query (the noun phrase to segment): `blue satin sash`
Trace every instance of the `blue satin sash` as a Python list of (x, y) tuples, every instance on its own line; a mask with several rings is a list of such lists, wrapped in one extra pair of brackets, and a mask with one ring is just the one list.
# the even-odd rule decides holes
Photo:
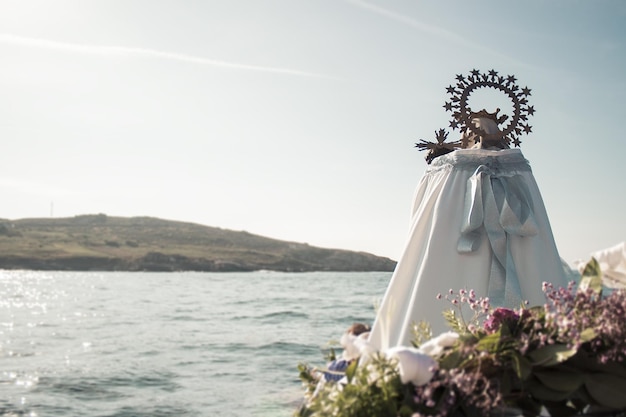
[(510, 247), (510, 236), (531, 236), (537, 234), (537, 226), (533, 216), (533, 203), (530, 191), (522, 175), (503, 166), (496, 157), (492, 157), (477, 167), (467, 182), (464, 206), (464, 216), (457, 248), (459, 253), (469, 254), (477, 250), (482, 242), (482, 236), (486, 235), (492, 250), (490, 274), (488, 288), (488, 296), (492, 306), (504, 305), (514, 307), (522, 303), (519, 279)]

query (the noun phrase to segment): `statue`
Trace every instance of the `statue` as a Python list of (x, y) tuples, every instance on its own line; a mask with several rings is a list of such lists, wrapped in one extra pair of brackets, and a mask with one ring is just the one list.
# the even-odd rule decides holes
[[(458, 75), (456, 86), (447, 87), (452, 99), (444, 104), (445, 109), (452, 112), (451, 128), (461, 130), (461, 138), (454, 142), (447, 141), (448, 134), (443, 128), (436, 132), (436, 142), (421, 141), (415, 145), (422, 150), (428, 150), (427, 161), (429, 166), (417, 187), (412, 208), (411, 225), (405, 247), (386, 291), (370, 335), (370, 343), (373, 348), (381, 349), (410, 344), (413, 324), (423, 320), (430, 323), (435, 334), (448, 330), (442, 312), (449, 307), (435, 297), (451, 290), (472, 289), (480, 296), (490, 297), (491, 305), (515, 308), (527, 301), (533, 305), (545, 303), (541, 282), (550, 280), (556, 287), (565, 285), (573, 276), (559, 256), (543, 201), (529, 164), (519, 149), (521, 134), (532, 132), (527, 120), (534, 112), (527, 99), (531, 89), (518, 87), (513, 76), (502, 77), (494, 70), (485, 75), (474, 69), (468, 77)], [(468, 106), (468, 97), (476, 88), (492, 88), (501, 91), (511, 99), (514, 114), (499, 116), (500, 108), (491, 114), (485, 110), (473, 111)]]

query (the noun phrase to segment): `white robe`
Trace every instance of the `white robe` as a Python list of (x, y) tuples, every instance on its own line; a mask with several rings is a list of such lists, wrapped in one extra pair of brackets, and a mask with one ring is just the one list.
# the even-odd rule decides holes
[(410, 230), (404, 251), (399, 260), (377, 314), (370, 338), (371, 347), (382, 349), (402, 345), (409, 346), (412, 339), (412, 324), (423, 320), (430, 324), (435, 335), (449, 329), (441, 313), (452, 306), (448, 301), (436, 299), (438, 294), (446, 294), (449, 290), (472, 289), (480, 296), (489, 296), (492, 306), (519, 307), (523, 301), (529, 301), (530, 305), (544, 305), (545, 299), (542, 289), (542, 281), (550, 281), (556, 286), (566, 285), (570, 279), (558, 253), (544, 204), (529, 165), (519, 149), (496, 150), (462, 149), (436, 158), (418, 185), (414, 200)]

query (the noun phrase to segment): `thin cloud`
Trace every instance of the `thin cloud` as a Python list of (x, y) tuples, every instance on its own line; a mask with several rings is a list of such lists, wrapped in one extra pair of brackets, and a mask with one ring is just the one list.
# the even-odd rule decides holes
[(511, 61), (515, 60), (496, 51), (471, 41), (465, 37), (433, 25), (427, 24), (413, 18), (389, 10), (370, 3), (359, 0), (344, 0), (347, 2), (356, 6), (393, 20), (397, 21), (414, 28), (420, 31), (434, 36), (438, 36), (448, 40), (448, 41), (488, 53)]
[(381, 15), (403, 23), (425, 32), (435, 35), (440, 35), (455, 40), (464, 40), (463, 38), (451, 32), (444, 30), (432, 25), (426, 24), (410, 17), (400, 14), (366, 2), (358, 0), (346, 0), (347, 2)]
[(270, 67), (242, 64), (210, 59), (196, 56), (156, 50), (152, 49), (117, 46), (89, 45), (55, 41), (37, 38), (26, 37), (9, 34), (0, 34), (0, 42), (5, 44), (83, 54), (113, 56), (134, 56), (167, 60), (239, 70), (263, 72), (313, 78), (337, 79), (336, 77), (310, 72), (278, 67)]

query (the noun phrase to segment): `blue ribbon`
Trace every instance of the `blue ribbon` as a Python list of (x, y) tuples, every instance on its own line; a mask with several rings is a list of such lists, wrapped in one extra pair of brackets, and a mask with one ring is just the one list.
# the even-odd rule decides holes
[(481, 246), (484, 228), (492, 250), (491, 268), (488, 287), (488, 296), (492, 305), (507, 305), (512, 307), (522, 302), (519, 280), (510, 248), (510, 235), (529, 236), (537, 234), (537, 228), (533, 215), (533, 203), (530, 191), (522, 175), (504, 171), (497, 160), (494, 159), (487, 163), (479, 166), (468, 180), (465, 197), (464, 216), (457, 248), (459, 253), (470, 253), (475, 251)]

